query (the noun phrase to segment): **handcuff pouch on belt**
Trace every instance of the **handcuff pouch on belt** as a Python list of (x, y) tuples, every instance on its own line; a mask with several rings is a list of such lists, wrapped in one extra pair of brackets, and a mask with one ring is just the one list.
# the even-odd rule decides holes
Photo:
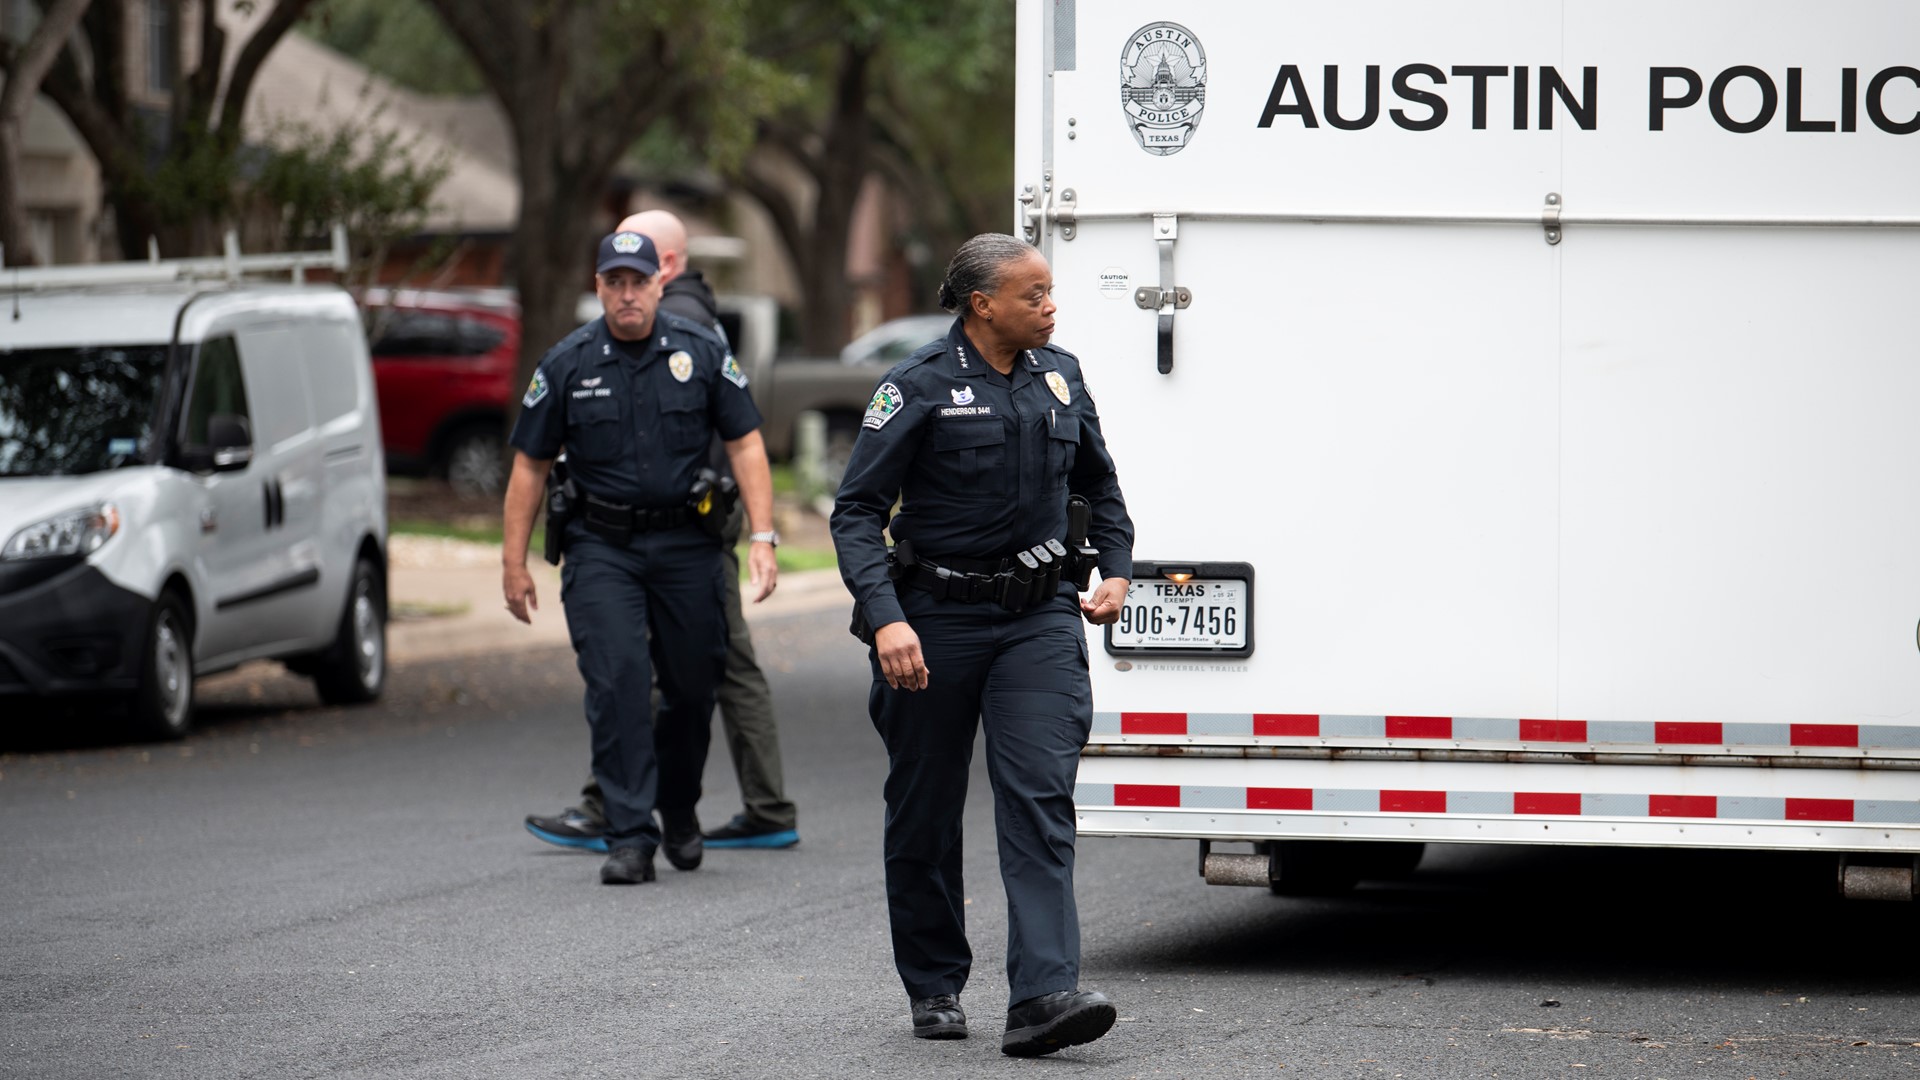
[(739, 498), (738, 486), (733, 477), (718, 473), (715, 469), (703, 467), (697, 471), (695, 482), (689, 494), (688, 507), (702, 531), (716, 540), (721, 539), (725, 530), (725, 524)]
[(936, 599), (970, 603), (992, 602), (1016, 614), (1054, 597), (1067, 567), (1067, 548), (1058, 540), (1052, 539), (999, 561), (994, 570), (971, 571), (916, 558), (910, 541), (903, 541), (888, 554), (889, 578), (925, 591)]
[(557, 459), (548, 472), (545, 483), (545, 502), (546, 514), (543, 553), (545, 561), (552, 565), (559, 565), (564, 550), (566, 528), (576, 514), (580, 500), (580, 493), (569, 474), (566, 461)]

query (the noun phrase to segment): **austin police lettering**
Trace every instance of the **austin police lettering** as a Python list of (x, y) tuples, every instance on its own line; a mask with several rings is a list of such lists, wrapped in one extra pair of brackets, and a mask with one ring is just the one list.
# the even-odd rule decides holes
[[(1709, 121), (1726, 131), (1745, 135), (1771, 128), (1797, 133), (1849, 133), (1870, 129), (1899, 136), (1920, 132), (1920, 68), (1898, 64), (1873, 71), (1856, 67), (1768, 69), (1737, 63), (1709, 77), (1689, 67), (1649, 67), (1645, 77), (1647, 131), (1664, 131), (1678, 118), (1700, 127)], [(1596, 130), (1600, 120), (1600, 68), (1583, 65), (1576, 79), (1553, 66), (1503, 65), (1452, 65), (1409, 63), (1395, 69), (1388, 84), (1401, 105), (1384, 110), (1393, 124), (1410, 131), (1433, 130), (1455, 118), (1455, 107), (1463, 105), (1472, 129), (1553, 130), (1563, 117), (1582, 130)], [(1296, 118), (1302, 129), (1364, 130), (1377, 124), (1382, 116), (1382, 65), (1368, 63), (1358, 75), (1333, 63), (1321, 67), (1317, 96), (1299, 64), (1280, 65), (1257, 126), (1270, 129), (1279, 118)]]

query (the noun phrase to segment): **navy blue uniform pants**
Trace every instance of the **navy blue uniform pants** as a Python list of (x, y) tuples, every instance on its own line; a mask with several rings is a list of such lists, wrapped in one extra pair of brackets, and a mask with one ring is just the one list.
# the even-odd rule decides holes
[[(591, 733), (593, 772), (602, 789), (610, 846), (658, 847), (661, 833), (652, 813), (691, 814), (700, 796), (716, 687), (724, 666), (726, 639), (720, 553), (715, 541), (693, 527), (635, 533), (626, 545), (616, 545), (571, 523), (562, 571), (562, 599), (578, 666), (586, 684), (585, 710)], [(656, 679), (661, 694), (658, 715), (654, 715), (650, 691)]]
[(988, 774), (993, 793), (1000, 868), (1009, 908), (1007, 962), (1011, 1002), (1078, 986), (1079, 929), (1072, 882), (1075, 835), (1073, 792), (1079, 754), (1090, 734), (1092, 711), (1083, 620), (1073, 597), (1059, 596), (1041, 608), (1014, 616), (995, 605), (938, 601), (918, 590), (903, 589), (900, 597), (909, 624), (920, 639), (929, 674), (929, 688), (912, 692), (889, 689), (871, 649), (870, 714), (889, 751), (883, 860), (896, 967), (910, 999), (961, 991), (970, 972), (971, 954), (965, 933), (961, 848), (963, 809), (976, 726), (984, 727)]

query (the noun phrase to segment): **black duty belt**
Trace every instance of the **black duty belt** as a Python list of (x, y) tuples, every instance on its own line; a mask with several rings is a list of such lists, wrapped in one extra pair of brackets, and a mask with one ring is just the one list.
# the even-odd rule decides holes
[(580, 518), (587, 529), (615, 542), (624, 543), (635, 532), (659, 531), (685, 526), (693, 521), (693, 512), (685, 505), (666, 507), (645, 507), (609, 501), (589, 493), (584, 496)]
[(914, 557), (909, 551), (903, 560), (897, 548), (893, 558), (898, 581), (942, 599), (966, 603), (993, 603), (1017, 613), (1056, 596), (1063, 574), (1068, 574), (1067, 549), (1058, 539), (1049, 541), (1000, 560), (953, 558), (928, 559)]

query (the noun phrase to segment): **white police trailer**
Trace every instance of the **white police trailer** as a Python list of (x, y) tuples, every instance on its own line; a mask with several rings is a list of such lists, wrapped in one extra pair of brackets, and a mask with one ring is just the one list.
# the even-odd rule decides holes
[(384, 464), (371, 370), (357, 305), (343, 288), (299, 284), (307, 266), (347, 267), (345, 231), (337, 229), (331, 252), (242, 256), (230, 234), (225, 257), (4, 271), (0, 281), (0, 413), (0, 715), (16, 718), (20, 699), (102, 695), (126, 697), (135, 731), (150, 737), (179, 737), (191, 724), (195, 675), (273, 657), (313, 679), (323, 699), (344, 704), (377, 698), (385, 682), (386, 524)]
[(1198, 838), (1206, 880), (1312, 892), (1409, 867), (1426, 841), (1833, 851), (1847, 895), (1912, 898), (1920, 839), (1920, 350), (1913, 292), (1920, 245), (1920, 5), (1904, 1), (1371, 0), (1347, 4), (1020, 0), (1015, 223), (1053, 262), (1060, 344), (1083, 357), (1137, 527), (1136, 576), (1125, 617), (1093, 642), (1094, 733), (1075, 795), (1083, 835)]

